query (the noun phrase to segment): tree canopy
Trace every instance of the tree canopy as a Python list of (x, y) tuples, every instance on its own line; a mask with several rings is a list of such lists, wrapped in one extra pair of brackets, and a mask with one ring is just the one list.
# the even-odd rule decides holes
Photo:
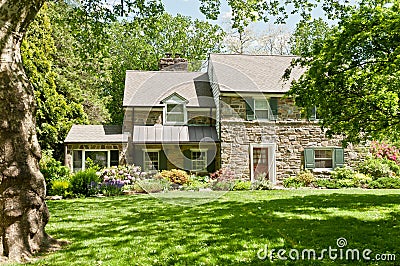
[(372, 3), (364, 3), (344, 17), (326, 38), (317, 40), (308, 56), (300, 58), (297, 63), (306, 68), (306, 73), (292, 87), (290, 94), (294, 96), (298, 105), (304, 107), (316, 106), (322, 126), (326, 128), (329, 135), (345, 135), (345, 141), (356, 143), (366, 139), (398, 138), (400, 130), (399, 95), (400, 89), (400, 18), (398, 5), (384, 5)]

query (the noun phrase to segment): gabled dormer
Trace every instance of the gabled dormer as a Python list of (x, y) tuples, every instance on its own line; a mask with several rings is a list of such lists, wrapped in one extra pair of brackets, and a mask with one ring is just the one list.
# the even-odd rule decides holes
[(175, 92), (170, 95), (161, 101), (162, 104), (164, 104), (163, 117), (164, 125), (183, 125), (187, 123), (187, 111), (186, 106), (188, 102), (189, 101), (179, 94)]

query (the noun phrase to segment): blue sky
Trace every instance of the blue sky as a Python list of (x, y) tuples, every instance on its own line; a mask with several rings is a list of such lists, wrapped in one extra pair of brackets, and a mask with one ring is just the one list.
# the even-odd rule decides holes
[[(177, 13), (184, 15), (189, 16), (203, 20), (206, 20), (205, 16), (199, 11), (200, 4), (198, 0), (162, 0), (165, 6), (166, 11), (174, 15), (179, 14)], [(221, 8), (221, 13), (219, 21), (209, 21), (213, 23), (221, 24), (222, 18), (225, 17), (229, 17), (230, 12), (230, 8), (227, 4), (226, 0), (221, 0), (222, 7)], [(299, 20), (299, 16), (291, 16), (287, 22), (287, 27), (292, 30), (294, 30), (296, 24)], [(263, 30), (267, 25), (264, 23), (257, 23), (255, 27), (259, 30)], [(323, 13), (320, 11), (313, 12), (313, 16), (319, 17)]]

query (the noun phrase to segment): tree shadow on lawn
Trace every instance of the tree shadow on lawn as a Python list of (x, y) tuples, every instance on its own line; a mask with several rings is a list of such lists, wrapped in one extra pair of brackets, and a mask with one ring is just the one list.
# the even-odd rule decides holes
[[(138, 196), (53, 202), (49, 203), (53, 218), (52, 235), (57, 238), (67, 239), (73, 243), (66, 249), (54, 255), (55, 264), (66, 262), (71, 265), (86, 263), (93, 265), (102, 260), (107, 265), (212, 265), (240, 264), (266, 265), (270, 264), (269, 260), (264, 261), (257, 258), (257, 252), (268, 244), (268, 249), (298, 249), (300, 253), (304, 249), (314, 249), (318, 256), (323, 249), (338, 248), (336, 240), (342, 237), (347, 239), (347, 248), (363, 250), (368, 248), (373, 251), (372, 256), (378, 253), (397, 253), (400, 246), (399, 230), (400, 198), (398, 194), (377, 195), (371, 194), (320, 194), (303, 196), (299, 195), (280, 198), (263, 199), (247, 202), (240, 202), (240, 192), (236, 192), (234, 200), (230, 199), (229, 195), (222, 200), (192, 207), (170, 205), (148, 196)], [(325, 261), (298, 261), (296, 265), (360, 264), (345, 260), (331, 261), (325, 253)], [(293, 261), (277, 261), (273, 263), (277, 265), (293, 264)], [(378, 265), (395, 265), (393, 261)]]

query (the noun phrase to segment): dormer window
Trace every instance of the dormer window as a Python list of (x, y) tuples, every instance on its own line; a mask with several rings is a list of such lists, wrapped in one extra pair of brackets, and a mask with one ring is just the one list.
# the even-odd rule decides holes
[(176, 93), (173, 94), (162, 101), (165, 105), (164, 112), (164, 118), (165, 124), (169, 124), (182, 125), (186, 123), (187, 119), (186, 104), (187, 102), (185, 98)]

